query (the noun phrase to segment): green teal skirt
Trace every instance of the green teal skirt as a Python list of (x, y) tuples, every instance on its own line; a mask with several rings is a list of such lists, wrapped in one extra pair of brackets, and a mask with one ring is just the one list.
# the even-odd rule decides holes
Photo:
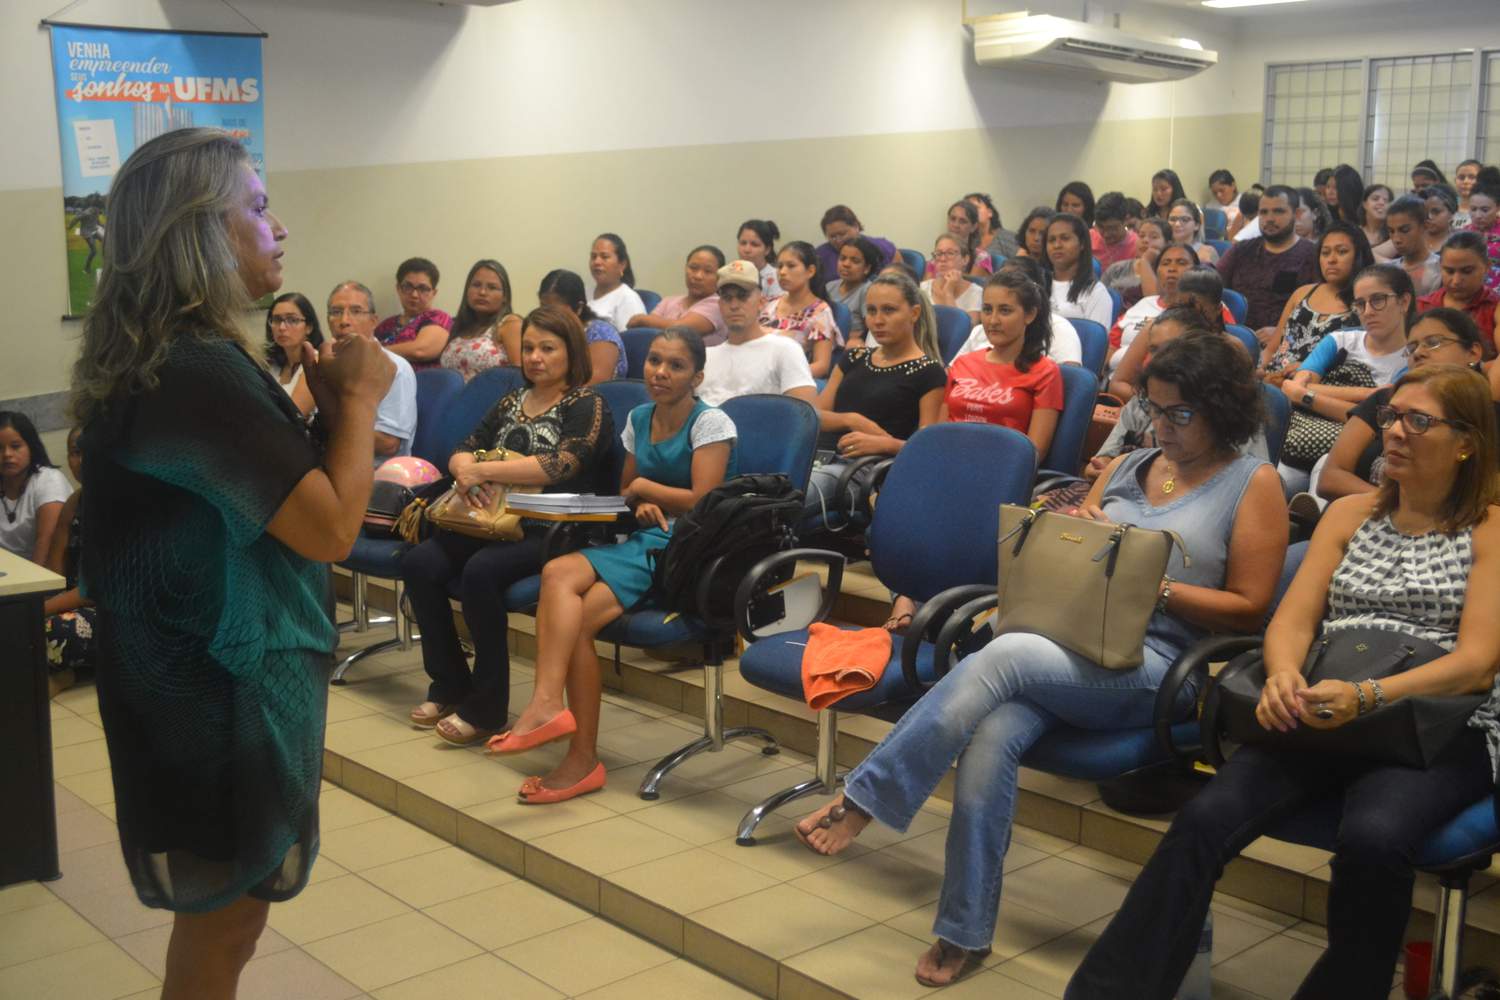
[(641, 603), (651, 589), (654, 563), (651, 554), (665, 549), (671, 534), (657, 527), (638, 529), (622, 543), (609, 546), (584, 548), (581, 553), (590, 563), (599, 579), (609, 587), (624, 610), (629, 611)]

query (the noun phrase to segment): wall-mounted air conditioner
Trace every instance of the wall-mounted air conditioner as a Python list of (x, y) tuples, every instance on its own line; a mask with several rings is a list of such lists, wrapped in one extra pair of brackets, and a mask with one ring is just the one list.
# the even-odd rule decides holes
[(1189, 41), (1150, 37), (1048, 15), (1034, 15), (1024, 11), (969, 19), (978, 65), (1018, 65), (1128, 83), (1173, 81), (1191, 76), (1217, 64), (1218, 54)]

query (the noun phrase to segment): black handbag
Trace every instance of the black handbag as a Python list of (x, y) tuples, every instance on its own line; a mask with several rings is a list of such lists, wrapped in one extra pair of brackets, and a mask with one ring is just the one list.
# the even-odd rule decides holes
[[(1292, 413), (1282, 447), (1281, 458), (1286, 465), (1306, 471), (1311, 470), (1317, 460), (1330, 452), (1344, 425), (1344, 420), (1336, 421), (1297, 407)], [(1348, 353), (1346, 348), (1340, 353), (1319, 386), (1375, 388), (1376, 382), (1371, 369), (1361, 362), (1348, 359)]]
[[(1405, 697), (1328, 731), (1301, 724), (1288, 732), (1264, 729), (1254, 716), (1266, 678), (1261, 649), (1238, 655), (1217, 677), (1204, 706), (1205, 736), (1213, 740), (1220, 731), (1239, 744), (1362, 757), (1375, 762), (1426, 769), (1466, 728), (1469, 718), (1486, 700), (1487, 694)], [(1372, 628), (1352, 628), (1323, 634), (1310, 648), (1302, 669), (1309, 685), (1329, 679), (1353, 682), (1383, 679), (1445, 656), (1449, 652), (1437, 644), (1404, 633)]]

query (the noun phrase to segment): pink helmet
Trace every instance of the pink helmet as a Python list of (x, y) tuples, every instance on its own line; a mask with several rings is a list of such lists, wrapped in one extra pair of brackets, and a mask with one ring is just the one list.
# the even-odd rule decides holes
[(433, 482), (441, 478), (441, 474), (437, 468), (423, 459), (411, 456), (400, 456), (386, 461), (374, 472), (374, 481), (379, 482), (392, 482), (408, 488), (412, 488)]

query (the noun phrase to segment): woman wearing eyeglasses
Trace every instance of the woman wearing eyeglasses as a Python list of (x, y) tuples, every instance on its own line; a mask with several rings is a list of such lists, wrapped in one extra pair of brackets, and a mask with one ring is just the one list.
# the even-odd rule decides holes
[[(1378, 390), (1352, 410), (1315, 485), (1316, 493), (1327, 501), (1345, 496), (1375, 492), (1384, 480), (1384, 442), (1380, 422), (1382, 409), (1389, 406), (1394, 389), (1387, 387)], [(1405, 349), (1411, 371), (1434, 365), (1463, 365), (1480, 372), (1485, 349), (1474, 320), (1461, 310), (1439, 307), (1422, 314), (1411, 329)], [(1494, 366), (1487, 377), (1500, 419), (1500, 366)]]
[(275, 298), (267, 314), (265, 331), (267, 363), (278, 382), (305, 417), (310, 418), (317, 408), (306, 382), (302, 364), (302, 344), (307, 343), (315, 349), (321, 348), (324, 340), (315, 307), (302, 293), (288, 292)]
[(438, 367), (441, 355), (448, 342), (453, 320), (445, 311), (432, 307), (439, 280), (439, 271), (435, 264), (425, 258), (415, 257), (402, 261), (397, 270), (396, 289), (402, 308), (402, 313), (386, 318), (376, 327), (375, 338), (393, 353), (405, 358), (415, 370)]
[[(1255, 716), (1266, 730), (1333, 729), (1410, 696), (1492, 692), (1500, 640), (1493, 623), (1500, 614), (1500, 518), (1491, 515), (1500, 496), (1493, 395), (1484, 378), (1464, 366), (1431, 364), (1404, 375), (1376, 417), (1384, 441), (1385, 475), (1378, 491), (1336, 500), (1320, 520), (1301, 565), (1266, 632), (1263, 655), (1268, 678)], [(1209, 783), (1181, 809), (1114, 918), (1084, 959), (1064, 995), (1069, 1000), (1165, 1000), (1175, 994), (1193, 957), (1217, 879), (1227, 863), (1276, 823), (1316, 802), (1334, 800), (1343, 806), (1327, 904), (1328, 947), (1307, 975), (1295, 997), (1386, 998), (1411, 908), (1412, 859), (1432, 829), (1491, 793), (1495, 778), (1492, 756), (1500, 746), (1499, 698), (1494, 693), (1426, 770), (1381, 764), (1352, 756), (1251, 746), (1239, 748)], [(1448, 654), (1377, 682), (1323, 681), (1309, 687), (1299, 668), (1318, 634), (1372, 626), (1433, 641)]]

